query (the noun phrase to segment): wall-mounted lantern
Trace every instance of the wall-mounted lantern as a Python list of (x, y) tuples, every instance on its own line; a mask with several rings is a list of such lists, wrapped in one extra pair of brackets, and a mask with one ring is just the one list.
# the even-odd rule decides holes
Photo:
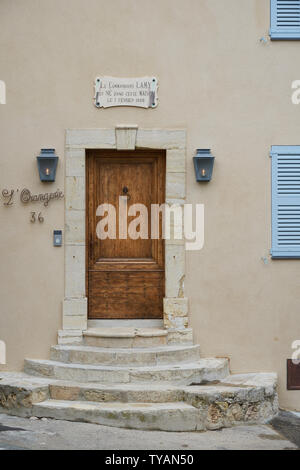
[(215, 157), (212, 156), (210, 149), (197, 149), (196, 157), (193, 157), (196, 179), (197, 182), (210, 181), (212, 177), (214, 162)]
[(39, 156), (37, 156), (37, 161), (39, 173), (40, 178), (41, 182), (55, 182), (56, 171), (58, 162), (58, 156), (55, 155), (55, 149), (41, 149), (41, 152)]

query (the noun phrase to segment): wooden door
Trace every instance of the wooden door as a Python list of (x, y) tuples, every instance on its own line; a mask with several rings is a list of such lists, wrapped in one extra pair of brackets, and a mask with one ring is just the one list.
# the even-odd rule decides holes
[[(87, 222), (86, 226), (87, 246), (87, 277), (88, 307), (90, 319), (99, 319), (103, 318), (112, 319), (141, 319), (162, 318), (164, 290), (164, 242), (161, 236), (161, 229), (159, 239), (151, 239), (151, 204), (162, 204), (165, 200), (165, 151), (108, 151), (90, 150), (87, 155)], [(137, 217), (128, 215), (126, 225), (119, 223), (119, 210), (124, 211), (124, 203), (128, 211), (132, 204), (143, 204), (148, 210), (148, 237), (144, 239), (140, 238), (134, 239), (130, 237), (125, 238), (130, 222)], [(102, 218), (96, 215), (97, 208), (102, 204), (112, 204), (116, 211), (116, 238), (98, 239), (97, 225)]]

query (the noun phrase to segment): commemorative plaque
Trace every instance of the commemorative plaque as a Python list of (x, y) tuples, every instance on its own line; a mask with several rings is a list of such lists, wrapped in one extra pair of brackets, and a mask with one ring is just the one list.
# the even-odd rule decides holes
[(95, 106), (99, 108), (103, 107), (104, 108), (120, 106), (128, 106), (146, 108), (155, 108), (158, 103), (157, 91), (158, 87), (158, 82), (156, 77), (126, 78), (118, 78), (105, 76), (103, 77), (97, 77), (95, 81), (95, 93), (94, 100)]

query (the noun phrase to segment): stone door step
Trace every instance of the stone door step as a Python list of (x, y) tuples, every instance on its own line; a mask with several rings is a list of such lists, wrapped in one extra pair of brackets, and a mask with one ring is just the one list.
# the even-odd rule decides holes
[(24, 366), (25, 373), (36, 376), (51, 377), (63, 380), (68, 380), (80, 382), (121, 383), (136, 383), (169, 382), (179, 384), (202, 383), (205, 381), (211, 381), (220, 380), (229, 375), (229, 364), (227, 359), (201, 359), (198, 361), (186, 363), (150, 366), (146, 367), (142, 366), (137, 367), (129, 366), (118, 367), (114, 366), (82, 364), (63, 363), (56, 361), (26, 359)]
[(91, 328), (83, 332), (84, 336), (107, 337), (112, 338), (116, 338), (123, 337), (130, 338), (138, 336), (143, 337), (161, 337), (167, 336), (169, 330), (162, 328), (145, 328), (123, 327), (115, 327), (111, 328), (107, 327), (101, 328)]
[(149, 430), (176, 431), (189, 431), (202, 430), (199, 413), (193, 406), (183, 403), (132, 403), (128, 404), (120, 403), (98, 403), (92, 402), (48, 400), (33, 406), (33, 414), (38, 417), (42, 417), (74, 421), (80, 421), (93, 423), (115, 427)]
[(84, 332), (83, 333), (83, 341), (85, 345), (92, 346), (110, 348), (129, 348), (134, 347), (141, 348), (155, 346), (167, 345), (168, 330), (161, 328), (143, 328), (115, 327), (113, 328), (91, 328)]
[(145, 348), (130, 348), (126, 349), (122, 348), (102, 348), (79, 345), (58, 345), (51, 348), (50, 360), (67, 363), (88, 364), (96, 364), (120, 366), (126, 366), (130, 365), (135, 366), (147, 366), (178, 363), (196, 361), (200, 359), (200, 349), (198, 345), (175, 345), (159, 347)]

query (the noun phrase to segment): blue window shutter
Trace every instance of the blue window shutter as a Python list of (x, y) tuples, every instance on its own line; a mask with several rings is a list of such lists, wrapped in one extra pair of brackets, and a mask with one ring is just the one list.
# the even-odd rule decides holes
[(272, 146), (271, 154), (272, 162), (272, 248), (271, 252), (272, 258), (300, 258), (300, 146)]
[(272, 40), (295, 40), (300, 39), (300, 0), (271, 0), (271, 19), (270, 36)]

